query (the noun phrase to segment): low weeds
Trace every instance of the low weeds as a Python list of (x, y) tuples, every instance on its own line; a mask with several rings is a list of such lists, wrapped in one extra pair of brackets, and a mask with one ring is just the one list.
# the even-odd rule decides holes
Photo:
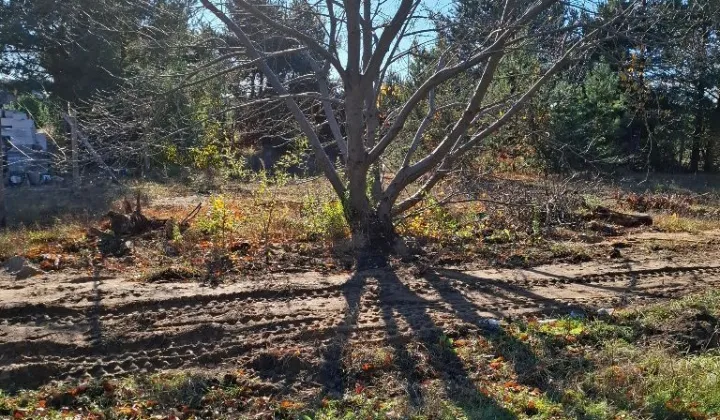
[(401, 234), (432, 241), (447, 242), (457, 240), (461, 240), (472, 236), (474, 227), (479, 229), (480, 225), (471, 223), (466, 223), (459, 217), (450, 213), (448, 209), (433, 199), (428, 199), (419, 209), (410, 215), (401, 222), (398, 228)]
[(85, 236), (85, 232), (82, 226), (78, 222), (56, 220), (53, 224), (47, 227), (38, 227), (30, 228), (22, 226), (18, 228), (13, 228), (0, 232), (0, 259), (6, 259), (19, 254), (27, 253), (34, 254), (55, 253), (59, 252), (72, 251), (74, 247), (73, 244), (83, 240)]
[(209, 235), (220, 235), (225, 236), (229, 233), (235, 231), (244, 218), (239, 209), (231, 207), (227, 198), (223, 195), (210, 197), (209, 204), (209, 208), (203, 216), (198, 218), (196, 224), (196, 228)]
[(691, 355), (685, 356), (670, 353), (663, 349), (645, 349), (632, 346), (625, 342), (616, 342), (610, 341), (604, 345), (599, 355), (608, 365), (586, 376), (581, 385), (587, 398), (605, 400), (608, 407), (614, 407), (637, 413), (643, 413), (654, 418), (679, 419), (708, 419), (720, 414), (720, 354)]

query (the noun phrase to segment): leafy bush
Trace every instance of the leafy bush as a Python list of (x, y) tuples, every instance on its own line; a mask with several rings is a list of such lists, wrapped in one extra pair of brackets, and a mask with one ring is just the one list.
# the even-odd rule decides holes
[(468, 226), (462, 223), (455, 217), (443, 206), (434, 199), (430, 198), (424, 203), (424, 207), (401, 222), (399, 226), (401, 233), (418, 238), (438, 240), (444, 240), (467, 237), (473, 235), (472, 226)]
[(203, 232), (210, 235), (222, 234), (224, 235), (234, 230), (241, 219), (240, 215), (235, 211), (229, 207), (227, 199), (223, 195), (211, 197), (210, 203), (210, 207), (206, 213), (196, 221), (196, 226)]
[(303, 200), (302, 211), (306, 219), (306, 226), (311, 237), (319, 237), (327, 239), (336, 240), (349, 236), (349, 227), (346, 220), (342, 204), (339, 200), (323, 201), (317, 197), (309, 196), (305, 196)]

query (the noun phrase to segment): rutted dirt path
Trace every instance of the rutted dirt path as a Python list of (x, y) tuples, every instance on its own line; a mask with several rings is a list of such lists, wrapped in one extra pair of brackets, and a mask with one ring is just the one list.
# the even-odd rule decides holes
[(561, 315), (577, 310), (617, 307), (675, 297), (720, 285), (720, 252), (702, 256), (705, 263), (651, 260), (636, 263), (603, 261), (577, 265), (542, 266), (531, 269), (469, 271), (441, 270), (420, 272), (380, 270), (342, 276), (308, 274), (258, 279), (236, 279), (213, 289), (196, 283), (140, 283), (120, 278), (58, 274), (19, 281), (5, 277), (0, 279), (0, 388), (35, 387), (54, 379), (117, 376), (143, 371), (198, 369), (234, 369), (260, 352), (281, 348), (313, 348), (324, 363), (340, 357), (344, 343), (397, 341), (449, 331), (464, 332), (488, 328), (488, 319), (543, 313)]

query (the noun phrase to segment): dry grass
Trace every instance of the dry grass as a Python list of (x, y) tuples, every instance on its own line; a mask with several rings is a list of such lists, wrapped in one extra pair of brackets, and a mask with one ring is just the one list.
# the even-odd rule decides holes
[(7, 192), (6, 205), (9, 228), (0, 234), (0, 260), (18, 254), (28, 254), (57, 253), (72, 248), (72, 243), (83, 239), (89, 227), (97, 225), (104, 214), (111, 209), (119, 209), (121, 200), (127, 197), (131, 198), (139, 192), (147, 204), (149, 197), (166, 197), (181, 193), (180, 187), (149, 183), (134, 183), (124, 187), (115, 185), (85, 186), (75, 193), (71, 188), (51, 186), (10, 188)]
[(686, 232), (689, 233), (695, 233), (720, 229), (720, 220), (706, 219), (691, 217), (684, 217), (674, 213), (669, 215), (665, 214), (661, 214), (654, 217), (654, 225), (662, 231), (672, 233)]
[[(111, 186), (88, 187), (75, 196), (71, 191), (51, 187), (10, 190), (9, 204), (11, 228), (0, 236), (0, 259), (17, 254), (61, 253), (73, 248), (63, 245), (83, 240), (84, 232), (91, 226), (100, 227), (103, 214), (112, 208), (119, 209), (121, 200), (139, 193), (144, 199), (143, 213), (154, 218), (182, 220), (200, 201), (204, 205), (190, 228), (171, 242), (178, 255), (171, 265), (203, 264), (204, 254), (211, 250), (216, 257), (233, 253), (233, 249), (250, 247), (251, 251), (238, 257), (258, 259), (247, 264), (257, 267), (259, 262), (267, 266), (274, 260), (284, 260), (281, 265), (287, 269), (295, 261), (290, 254), (305, 254), (296, 268), (317, 269), (332, 265), (345, 267), (350, 254), (349, 241), (350, 231), (344, 219), (343, 208), (327, 182), (319, 178), (310, 180), (263, 180), (241, 184), (222, 184), (214, 194), (199, 194), (193, 187), (174, 184), (138, 183), (122, 188)], [(582, 238), (582, 225), (577, 219), (583, 203), (602, 202), (603, 196), (573, 193), (571, 198), (548, 197), (548, 186), (538, 185), (535, 178), (520, 177), (525, 181), (490, 180), (478, 187), (485, 192), (475, 200), (441, 205), (429, 199), (412, 210), (397, 226), (400, 234), (409, 238), (426, 251), (428, 264), (453, 264), (534, 265), (558, 261), (579, 262), (594, 258), (602, 250), (577, 244)], [(655, 218), (658, 229), (668, 232), (696, 232), (720, 228), (720, 222), (712, 219), (661, 214)], [(136, 244), (147, 256), (141, 256), (143, 271), (167, 259), (165, 243), (159, 240)], [(538, 204), (552, 199), (562, 204), (549, 209)]]

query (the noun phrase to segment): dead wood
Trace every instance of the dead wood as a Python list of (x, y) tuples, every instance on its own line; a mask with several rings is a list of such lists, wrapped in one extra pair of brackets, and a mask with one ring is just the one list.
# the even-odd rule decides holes
[(142, 213), (141, 198), (139, 194), (136, 194), (136, 198), (135, 209), (126, 197), (123, 201), (123, 206), (124, 214), (111, 210), (106, 215), (110, 222), (110, 227), (115, 236), (119, 237), (129, 235), (140, 235), (149, 231), (165, 226), (167, 220), (163, 219), (148, 218)]
[(591, 217), (592, 219), (599, 220), (609, 223), (625, 227), (651, 226), (653, 223), (652, 217), (646, 214), (628, 214), (615, 211), (605, 207), (599, 206), (592, 212)]
[(198, 204), (179, 224), (180, 229), (183, 230), (187, 229), (189, 227), (190, 221), (196, 217), (199, 213), (202, 206), (202, 203), (198, 203)]

